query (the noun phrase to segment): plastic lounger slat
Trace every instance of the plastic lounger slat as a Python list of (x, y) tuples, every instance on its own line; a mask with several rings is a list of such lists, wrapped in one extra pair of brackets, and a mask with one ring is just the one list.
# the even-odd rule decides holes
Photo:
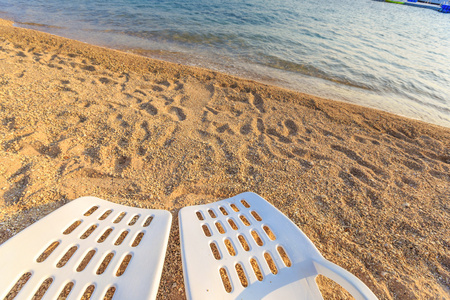
[[(93, 197), (83, 197), (69, 203), (24, 230), (0, 246), (0, 299), (5, 298), (22, 275), (28, 272), (32, 273), (31, 277), (20, 290), (14, 299), (30, 299), (39, 288), (42, 282), (51, 277), (53, 281), (42, 299), (56, 299), (67, 284), (73, 282), (68, 299), (79, 299), (90, 285), (95, 286), (91, 299), (102, 298), (111, 287), (115, 288), (114, 299), (155, 299), (157, 292), (165, 255), (172, 217), (168, 211), (133, 208), (113, 203)], [(99, 267), (109, 253), (115, 254), (101, 274), (97, 274)], [(131, 258), (124, 272), (118, 275), (117, 271), (125, 257), (130, 254)], [(55, 242), (59, 244), (40, 262), (36, 261), (46, 249)], [(71, 233), (63, 234), (75, 221), (82, 221)], [(124, 230), (129, 232), (119, 245), (114, 244)], [(144, 234), (138, 246), (133, 247), (133, 241), (140, 233)], [(98, 241), (107, 229), (113, 229), (102, 243)], [(90, 251), (94, 251), (87, 263), (81, 268), (80, 265)], [(148, 216), (153, 218), (149, 226), (143, 226)], [(73, 247), (77, 248), (67, 261), (68, 251)], [(88, 236), (81, 238), (93, 225), (96, 226)], [(114, 222), (121, 213), (126, 215), (118, 222)], [(136, 215), (140, 216), (134, 224), (130, 223)], [(85, 214), (93, 207), (97, 208), (90, 214)], [(105, 212), (110, 212), (108, 216), (102, 219)], [(7, 299), (13, 299), (10, 295)]]
[[(316, 276), (321, 273), (329, 276), (349, 290), (356, 299), (376, 299), (375, 295), (358, 279), (350, 273), (326, 260), (323, 257), (312, 243), (298, 227), (272, 205), (254, 193), (244, 193), (231, 198), (205, 205), (187, 207), (180, 210), (179, 216), (180, 234), (183, 266), (187, 299), (323, 299), (315, 281)], [(227, 239), (231, 242), (235, 251), (233, 256), (227, 248)], [(211, 246), (211, 242), (216, 245), (220, 254), (219, 259)], [(208, 236), (203, 229), (206, 225), (213, 235)], [(225, 231), (221, 233), (216, 224), (223, 224)]]

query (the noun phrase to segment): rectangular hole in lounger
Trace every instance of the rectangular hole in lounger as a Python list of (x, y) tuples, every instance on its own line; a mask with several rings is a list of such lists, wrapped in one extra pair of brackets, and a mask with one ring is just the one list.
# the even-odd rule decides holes
[(228, 211), (223, 207), (222, 206), (218, 208), (220, 209), (220, 210), (223, 215), (226, 216), (228, 215)]
[(121, 245), (124, 240), (128, 234), (129, 232), (129, 230), (124, 230), (117, 239), (114, 244), (114, 245), (118, 246)]
[(242, 246), (242, 247), (245, 251), (249, 251), (250, 249), (250, 248), (246, 239), (243, 235), (239, 235), (238, 238)]
[(116, 289), (115, 287), (110, 287), (105, 294), (104, 298), (102, 299), (105, 300), (112, 300), (114, 296)]
[(94, 206), (92, 207), (87, 211), (85, 212), (84, 216), (89, 216), (93, 214), (91, 213), (94, 213), (98, 208), (98, 206)]
[(144, 234), (144, 232), (140, 232), (136, 237), (133, 242), (131, 246), (133, 247), (137, 247), (139, 245), (143, 238)]
[(128, 224), (130, 226), (131, 226), (135, 225), (137, 221), (140, 217), (140, 215), (135, 215), (130, 221)]
[(67, 235), (73, 232), (82, 222), (81, 220), (78, 220), (76, 221), (69, 226), (63, 233), (65, 235)]
[(278, 252), (286, 267), (291, 267), (292, 264), (290, 259), (285, 250), (282, 246), (278, 246), (277, 249)]
[(250, 226), (251, 224), (248, 220), (244, 215), (240, 215), (239, 217), (244, 225), (246, 226)]
[(258, 246), (263, 246), (264, 244), (262, 240), (256, 230), (252, 230), (251, 233), (252, 236), (254, 240)]
[(234, 204), (230, 204), (230, 206), (235, 212), (239, 212), (240, 211), (238, 207)]
[(60, 268), (64, 267), (76, 251), (77, 251), (78, 247), (76, 246), (72, 246), (63, 256), (57, 264), (56, 267)]
[(231, 283), (229, 277), (225, 268), (220, 268), (220, 270), (219, 270), (223, 285), (227, 293), (229, 293), (233, 290), (232, 289)]
[(264, 257), (272, 273), (275, 275), (278, 273), (278, 270), (276, 265), (275, 262), (270, 254), (271, 253), (265, 252), (264, 255)]
[(229, 220), (228, 218), (228, 222), (233, 230), (238, 230), (239, 228), (234, 220), (235, 219), (230, 218)]
[(76, 271), (79, 272), (83, 271), (89, 263), (95, 254), (96, 252), (96, 250), (90, 250), (85, 256), (78, 267), (77, 267)]
[(228, 238), (224, 240), (224, 243), (228, 251), (231, 256), (235, 256), (236, 255), (236, 251), (230, 239), (229, 240)]
[(154, 218), (153, 216), (149, 216), (149, 218), (148, 216), (145, 222), (144, 221), (143, 227), (148, 227), (150, 225)]
[(253, 269), (253, 271), (258, 280), (261, 281), (263, 280), (263, 275), (261, 271), (260, 267), (256, 259), (254, 258), (253, 257), (250, 261), (251, 265)]
[(220, 234), (224, 234), (226, 232), (221, 222), (220, 221), (216, 221), (218, 222), (215, 222), (215, 225)]
[(60, 293), (57, 299), (57, 300), (61, 300), (66, 299), (69, 295), (74, 285), (74, 282), (70, 282), (66, 284)]
[(250, 206), (246, 200), (244, 199), (242, 199), (241, 202), (242, 203), (244, 207), (249, 208), (250, 208)]
[(41, 285), (34, 295), (32, 299), (34, 300), (38, 300), (42, 299), (45, 293), (49, 288), (53, 281), (53, 278), (47, 278)]
[(6, 296), (5, 299), (14, 299), (27, 282), (31, 277), (32, 276), (31, 272), (27, 272), (22, 275), (15, 284)]
[(110, 210), (108, 210), (100, 216), (99, 220), (105, 220), (112, 212), (111, 208)]
[(92, 285), (88, 286), (83, 294), (81, 298), (83, 300), (89, 300), (91, 297), (95, 289), (95, 287), (92, 283)]
[(112, 252), (110, 252), (104, 259), (97, 270), (96, 274), (99, 275), (103, 274), (107, 268), (109, 264), (114, 256), (114, 253)]
[(196, 213), (198, 220), (203, 221), (204, 219), (204, 217), (201, 211), (197, 211)]
[(213, 209), (209, 209), (208, 212), (212, 219), (213, 218), (217, 218), (217, 216)]
[(213, 255), (216, 260), (220, 260), (221, 259), (221, 255), (216, 243), (217, 242), (211, 242), (210, 245), (211, 250)]
[(94, 230), (98, 227), (95, 223), (94, 225), (90, 226), (83, 234), (80, 238), (81, 239), (85, 239), (91, 235)]
[(264, 224), (263, 228), (265, 232), (269, 239), (273, 241), (274, 239), (275, 241), (276, 237), (272, 230), (271, 230), (269, 226), (265, 225)]
[(113, 222), (114, 223), (116, 224), (120, 222), (124, 218), (127, 213), (125, 212), (121, 212)]
[(109, 229), (106, 229), (104, 233), (102, 235), (97, 241), (99, 243), (103, 243), (107, 238), (113, 230), (112, 228), (107, 228)]
[(252, 216), (254, 217), (256, 221), (262, 221), (262, 219), (259, 214), (255, 211), (251, 211)]
[(53, 243), (48, 246), (46, 250), (37, 258), (37, 262), (40, 263), (46, 260), (50, 255), (60, 244), (60, 242), (58, 241), (54, 241)]
[(240, 263), (237, 263), (235, 266), (236, 271), (239, 278), (242, 286), (245, 287), (249, 286), (248, 285), (248, 280), (245, 273), (244, 269)]
[(122, 275), (123, 275), (129, 264), (132, 258), (132, 256), (133, 255), (129, 254), (125, 256), (120, 265), (116, 273), (117, 278), (118, 277)]
[(203, 226), (202, 224), (202, 228), (204, 233), (206, 237), (208, 237), (212, 236), (211, 232), (208, 225), (204, 224)]

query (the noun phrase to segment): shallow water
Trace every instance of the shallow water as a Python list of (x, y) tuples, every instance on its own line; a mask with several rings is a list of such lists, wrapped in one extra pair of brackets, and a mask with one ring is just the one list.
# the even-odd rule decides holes
[(211, 0), (115, 0), (106, 2), (97, 0), (0, 0), (0, 17), (13, 18), (22, 27), (27, 27), (99, 45), (111, 47), (176, 62), (205, 67), (282, 86), (316, 95), (372, 107), (437, 124), (450, 127), (450, 14), (443, 14), (435, 11), (367, 0), (331, 0), (324, 2), (313, 0), (296, 1), (234, 0), (227, 1)]

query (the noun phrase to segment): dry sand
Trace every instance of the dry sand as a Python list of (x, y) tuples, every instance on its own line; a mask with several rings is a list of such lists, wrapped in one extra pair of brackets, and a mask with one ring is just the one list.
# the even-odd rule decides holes
[[(187, 205), (208, 203), (246, 191), (257, 192), (282, 211), (305, 232), (326, 258), (350, 271), (364, 281), (380, 299), (450, 299), (450, 129), (412, 120), (371, 109), (323, 99), (206, 70), (164, 62), (93, 46), (35, 31), (12, 27), (10, 22), (0, 21), (0, 244), (60, 206), (80, 196), (91, 195), (126, 205), (171, 210), (174, 218), (158, 299), (184, 299), (184, 292), (177, 220), (177, 211)], [(326, 297), (339, 299), (347, 296), (337, 285), (320, 279), (321, 287)]]

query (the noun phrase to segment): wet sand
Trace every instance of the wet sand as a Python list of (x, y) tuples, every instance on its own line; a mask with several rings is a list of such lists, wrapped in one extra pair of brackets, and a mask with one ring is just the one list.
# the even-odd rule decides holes
[[(355, 274), (381, 299), (449, 299), (450, 280), (450, 129), (359, 106), (323, 99), (203, 69), (174, 64), (98, 47), (36, 31), (11, 27), (12, 23), (0, 19), (0, 244), (70, 200), (89, 195), (131, 206), (171, 210), (174, 218), (158, 299), (184, 299), (177, 213), (184, 206), (208, 203), (248, 191), (256, 192), (277, 207), (303, 230), (326, 258)], [(320, 278), (320, 286), (326, 298), (345, 299), (348, 295), (335, 284)]]

